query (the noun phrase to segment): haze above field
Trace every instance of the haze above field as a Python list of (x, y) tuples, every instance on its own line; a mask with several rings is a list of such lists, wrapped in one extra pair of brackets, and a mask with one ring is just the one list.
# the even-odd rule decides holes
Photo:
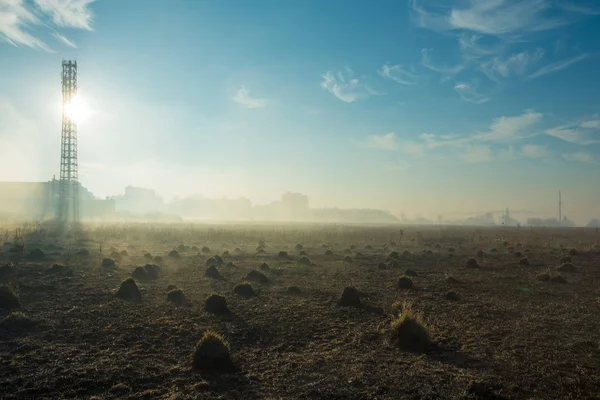
[(80, 181), (97, 196), (118, 195), (129, 184), (153, 189), (167, 199), (200, 193), (210, 198), (246, 197), (256, 204), (267, 204), (288, 191), (308, 194), (312, 207), (375, 208), (413, 217), (460, 216), (468, 212), (510, 209), (531, 210), (556, 216), (558, 190), (563, 190), (563, 214), (581, 224), (600, 216), (600, 93), (599, 68), (600, 6), (594, 1), (497, 0), (463, 1), (209, 1), (120, 1), (0, 0), (0, 158), (3, 164), (0, 181), (46, 181), (58, 174), (61, 120), (60, 60), (77, 59), (79, 66), (79, 92), (88, 117), (79, 124)]

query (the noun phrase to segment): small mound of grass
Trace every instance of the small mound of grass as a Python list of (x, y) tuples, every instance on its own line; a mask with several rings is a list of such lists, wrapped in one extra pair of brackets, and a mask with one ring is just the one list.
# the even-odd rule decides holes
[(179, 259), (181, 257), (178, 251), (174, 249), (168, 253), (168, 257), (174, 259)]
[(565, 257), (561, 257), (560, 262), (562, 264), (567, 263), (571, 263), (572, 261), (571, 257), (569, 256), (563, 256)]
[(432, 344), (430, 340), (427, 328), (422, 319), (421, 315), (413, 312), (410, 307), (404, 306), (401, 315), (392, 322), (390, 331), (391, 341), (395, 346), (405, 351), (418, 352), (423, 352), (430, 348)]
[(388, 263), (387, 266), (390, 268), (397, 268), (401, 267), (401, 262), (399, 260), (395, 259), (391, 259)]
[(60, 264), (53, 264), (51, 267), (46, 270), (46, 274), (52, 275), (67, 276), (71, 276), (73, 275), (73, 271), (72, 269)]
[(460, 296), (455, 292), (454, 291), (450, 291), (446, 293), (445, 298), (448, 300), (452, 301), (456, 301), (460, 300)]
[(27, 255), (27, 258), (32, 261), (41, 261), (45, 259), (46, 257), (45, 253), (41, 250), (42, 249), (37, 248), (33, 250)]
[(566, 278), (559, 274), (558, 274), (551, 277), (550, 280), (553, 283), (557, 283), (566, 284), (567, 282)]
[(192, 361), (192, 367), (197, 370), (212, 372), (221, 372), (230, 371), (233, 367), (230, 355), (229, 345), (222, 336), (215, 332), (210, 330), (205, 332), (203, 336), (196, 345)]
[(121, 255), (116, 251), (112, 251), (110, 254), (110, 258), (114, 259), (115, 260), (121, 260)]
[(137, 285), (135, 280), (133, 278), (129, 278), (122, 282), (116, 294), (117, 297), (123, 300), (140, 301), (141, 299), (141, 293)]
[(306, 256), (309, 254), (304, 250), (303, 250), (299, 252), (298, 255), (299, 256)]
[(214, 266), (218, 264), (217, 260), (213, 257), (209, 257), (211, 258), (208, 258), (205, 264), (207, 265), (205, 266)]
[(402, 289), (411, 289), (413, 286), (413, 282), (409, 277), (405, 276), (402, 276), (398, 279), (397, 284), (397, 288)]
[(577, 249), (573, 248), (569, 250), (569, 255), (572, 256), (576, 256), (580, 253), (579, 252)]
[(311, 265), (312, 263), (312, 261), (307, 256), (303, 255), (298, 260), (298, 264), (303, 265)]
[(544, 282), (546, 282), (550, 281), (551, 278), (549, 274), (547, 273), (541, 273), (536, 276), (536, 280)]
[(259, 270), (266, 272), (270, 272), (271, 270), (270, 266), (266, 263), (262, 263), (259, 268), (261, 269)]
[(416, 277), (418, 276), (417, 272), (411, 269), (407, 269), (404, 274), (408, 277)]
[(238, 247), (234, 249), (233, 252), (235, 255), (239, 255), (243, 254), (243, 251)]
[(557, 271), (565, 273), (577, 273), (578, 271), (577, 267), (574, 265), (570, 263), (564, 263), (558, 267), (557, 270)]
[(111, 258), (104, 258), (101, 263), (101, 267), (104, 268), (115, 268), (116, 266), (115, 260)]
[(222, 280), (223, 278), (221, 274), (215, 265), (212, 265), (206, 270), (205, 275), (208, 279), (209, 278), (217, 280)]
[(32, 319), (21, 312), (12, 312), (0, 322), (0, 326), (5, 329), (11, 331), (21, 331), (32, 327), (36, 324)]
[(389, 252), (388, 259), (399, 259), (400, 257), (399, 253), (396, 251), (392, 251), (390, 254)]
[(119, 254), (121, 257), (125, 257), (128, 256), (128, 252), (125, 250), (123, 250), (119, 252)]
[(143, 267), (139, 266), (141, 267), (136, 267), (134, 271), (133, 271), (131, 275), (134, 279), (142, 281), (143, 280), (147, 280), (146, 270)]
[(229, 251), (227, 250), (225, 250), (222, 254), (221, 258), (222, 257), (229, 257), (230, 255)]
[(348, 263), (352, 263), (353, 261), (353, 260), (350, 256), (346, 256), (343, 258), (343, 262)]
[(378, 268), (381, 269), (387, 269), (387, 264), (383, 263), (385, 262), (382, 262), (378, 263)]
[(461, 283), (460, 281), (452, 276), (448, 276), (446, 279), (446, 281), (450, 284), (457, 284)]
[(205, 310), (211, 313), (225, 315), (230, 314), (230, 311), (227, 305), (226, 299), (224, 297), (217, 294), (212, 294), (205, 300)]
[(10, 262), (2, 266), (0, 266), (0, 276), (12, 274), (15, 270), (14, 266)]
[(527, 259), (529, 258), (524, 257), (519, 260), (519, 265), (525, 266), (529, 266), (530, 264), (529, 260)]
[(407, 250), (406, 250), (402, 253), (404, 257), (408, 257), (411, 256), (411, 252)]
[(303, 245), (299, 244), (296, 244), (295, 249), (298, 252), (303, 250), (304, 249)]
[(83, 249), (78, 250), (75, 254), (76, 256), (81, 257), (89, 257), (90, 255), (90, 253), (88, 249), (83, 248)]
[(270, 281), (268, 277), (261, 272), (257, 270), (253, 270), (248, 273), (248, 274), (246, 278), (247, 280), (265, 284), (269, 282)]
[(167, 295), (167, 301), (171, 302), (179, 306), (184, 306), (186, 303), (186, 298), (184, 292), (180, 289), (175, 289), (170, 291)]
[(153, 258), (153, 256), (149, 253), (145, 253), (143, 257), (144, 259), (148, 260), (152, 260)]
[(204, 246), (203, 248), (202, 246), (201, 252), (207, 254), (205, 253), (209, 253), (211, 252), (209, 247)]
[(333, 252), (330, 250), (326, 250), (325, 252), (325, 256), (333, 256)]
[(343, 291), (342, 295), (339, 301), (339, 305), (347, 307), (349, 306), (354, 307), (360, 307), (361, 305), (360, 294), (358, 290), (354, 287), (345, 287)]
[(0, 288), (0, 309), (12, 310), (20, 307), (20, 301), (18, 296), (13, 287), (6, 285), (2, 285)]
[(252, 287), (250, 283), (246, 282), (238, 284), (235, 287), (233, 292), (237, 294), (244, 297), (251, 297), (256, 296), (256, 294)]
[(476, 259), (472, 257), (467, 260), (466, 265), (467, 268), (478, 268), (479, 266), (479, 265)]
[(154, 262), (160, 263), (163, 262), (163, 257), (161, 256), (155, 256), (154, 258)]
[(289, 257), (288, 252), (286, 251), (280, 251), (278, 254), (278, 258), (283, 259), (288, 259)]

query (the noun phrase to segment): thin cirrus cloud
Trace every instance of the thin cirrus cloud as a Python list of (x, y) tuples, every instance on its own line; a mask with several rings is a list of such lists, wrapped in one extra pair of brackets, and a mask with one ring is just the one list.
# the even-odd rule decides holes
[(251, 109), (258, 108), (263, 108), (267, 106), (268, 102), (266, 99), (257, 98), (250, 95), (250, 90), (246, 86), (242, 86), (235, 94), (232, 99), (236, 102), (246, 107)]
[(371, 135), (367, 137), (367, 139), (361, 142), (356, 142), (360, 145), (364, 147), (390, 151), (393, 150), (397, 150), (399, 147), (394, 131), (386, 134), (380, 135)]
[(525, 75), (534, 65), (538, 64), (545, 54), (544, 49), (538, 48), (533, 51), (524, 51), (512, 54), (507, 57), (495, 57), (488, 61), (482, 63), (480, 69), (492, 80), (497, 81), (515, 76), (519, 77)]
[(600, 132), (595, 128), (587, 128), (583, 125), (587, 123), (583, 122), (580, 126), (565, 125), (551, 128), (544, 131), (548, 135), (564, 141), (580, 145), (587, 145), (600, 143)]
[(394, 65), (384, 64), (378, 72), (381, 76), (387, 79), (390, 79), (400, 84), (407, 85), (414, 85), (418, 83), (420, 79), (420, 76), (414, 73), (408, 71), (401, 65)]
[(452, 30), (471, 31), (479, 34), (518, 37), (525, 33), (552, 30), (575, 22), (582, 16), (593, 14), (597, 11), (584, 7), (570, 7), (562, 3), (567, 2), (554, 2), (547, 0), (522, 0), (518, 1), (500, 0), (482, 0), (460, 3), (465, 6), (444, 7), (432, 1), (412, 0), (412, 18), (418, 26), (436, 31), (448, 31)]
[(73, 42), (58, 32), (52, 27), (82, 29), (92, 31), (93, 13), (90, 6), (95, 0), (34, 0), (33, 3), (22, 0), (1, 0), (0, 5), (0, 39), (14, 46), (24, 46), (48, 52), (54, 52), (40, 37), (31, 33), (32, 27), (36, 27), (38, 32), (44, 32), (51, 35), (58, 41), (70, 47), (75, 47)]
[(354, 76), (354, 72), (349, 68), (345, 68), (345, 71), (339, 71), (335, 73), (333, 71), (329, 71), (322, 75), (323, 80), (321, 83), (321, 87), (329, 92), (339, 99), (347, 103), (355, 102), (359, 100), (368, 98), (375, 95), (385, 95), (385, 93), (381, 93), (374, 90), (371, 87)]
[(568, 161), (574, 162), (578, 162), (588, 164), (596, 164), (597, 162), (596, 160), (591, 154), (583, 152), (577, 152), (575, 153), (567, 153), (563, 154), (563, 158)]
[(550, 64), (544, 66), (535, 72), (527, 76), (526, 80), (530, 80), (535, 79), (548, 74), (560, 71), (574, 64), (586, 59), (591, 55), (586, 53), (587, 54), (582, 54), (575, 57)]
[(470, 83), (465, 82), (461, 82), (457, 83), (454, 87), (455, 90), (464, 101), (470, 102), (478, 104), (482, 104), (487, 102), (491, 100), (491, 96), (487, 94), (480, 92), (479, 87), (478, 89), (479, 84), (477, 80), (475, 80)]
[(531, 145), (526, 145), (522, 146), (521, 151), (524, 156), (530, 158), (537, 159), (541, 159), (546, 158), (550, 155), (546, 146), (538, 145), (533, 145), (529, 144)]

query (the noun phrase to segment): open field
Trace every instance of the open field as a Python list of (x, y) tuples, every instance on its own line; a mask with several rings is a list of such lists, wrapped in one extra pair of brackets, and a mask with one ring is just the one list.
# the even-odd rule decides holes
[[(8, 284), (19, 295), (21, 318), (8, 317), (10, 310), (0, 309), (0, 388), (2, 398), (111, 398), (372, 399), (504, 398), (509, 399), (591, 399), (600, 397), (600, 249), (596, 229), (571, 229), (318, 226), (311, 225), (273, 226), (131, 225), (91, 226), (62, 239), (42, 229), (2, 232), (4, 245), (0, 249), (0, 265), (13, 264), (0, 270), (0, 284)], [(228, 340), (233, 367), (223, 372), (192, 369), (193, 348), (206, 330), (214, 330)], [(432, 343), (420, 351), (403, 350), (393, 343), (390, 326), (400, 306), (422, 316)], [(158, 277), (136, 279), (142, 301), (121, 300), (114, 293), (136, 268), (149, 263), (159, 265)], [(230, 313), (216, 314), (205, 310), (205, 299), (213, 292), (225, 297)], [(359, 306), (338, 305), (344, 287), (354, 286), (360, 293)], [(174, 288), (182, 289), (188, 301), (182, 307), (167, 301), (167, 294)], [(235, 286), (248, 280), (257, 294), (248, 298), (234, 292)], [(414, 270), (411, 289), (397, 288), (399, 276), (412, 275)], [(269, 279), (266, 283), (247, 278), (251, 270), (259, 270)], [(223, 279), (204, 276), (210, 264), (215, 264)], [(115, 258), (116, 267), (100, 266), (106, 257)], [(471, 256), (479, 265), (466, 267)], [(559, 265), (568, 263), (573, 265), (558, 272)], [(557, 282), (555, 276), (563, 276), (567, 282)], [(456, 292), (457, 298), (448, 298), (448, 292)], [(303, 250), (310, 261), (299, 258)], [(545, 272), (552, 280), (542, 281)]]

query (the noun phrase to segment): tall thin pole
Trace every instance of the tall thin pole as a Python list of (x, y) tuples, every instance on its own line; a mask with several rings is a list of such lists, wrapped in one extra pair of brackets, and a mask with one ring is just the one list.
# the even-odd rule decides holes
[(561, 195), (561, 191), (559, 191), (559, 224), (562, 224), (562, 206)]
[(66, 112), (66, 108), (77, 95), (77, 61), (62, 61), (62, 125), (61, 148), (60, 176), (59, 187), (59, 197), (57, 213), (57, 218), (60, 224), (66, 225), (70, 223), (75, 223), (79, 221), (79, 194), (78, 171), (77, 127), (71, 116)]

